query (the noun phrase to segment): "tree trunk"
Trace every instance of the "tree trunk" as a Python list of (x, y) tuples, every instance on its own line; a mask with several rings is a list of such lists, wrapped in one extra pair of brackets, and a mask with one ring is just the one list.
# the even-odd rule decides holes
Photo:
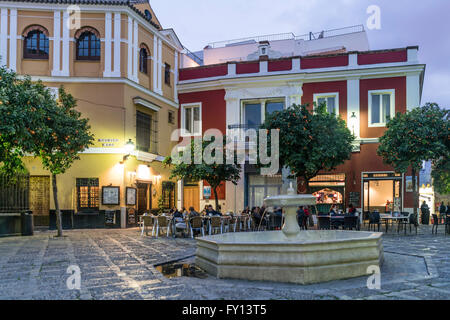
[(311, 189), (309, 183), (310, 179), (306, 179), (305, 177), (306, 189), (306, 194), (309, 194), (307, 195), (311, 194)]
[(62, 229), (62, 224), (61, 213), (57, 196), (57, 183), (56, 174), (52, 174), (53, 195), (54, 199), (55, 207), (56, 220), (57, 230), (57, 237), (61, 237), (63, 236)]
[(219, 201), (217, 191), (217, 187), (219, 186), (214, 186), (213, 189), (214, 194), (215, 198), (215, 201), (216, 211), (218, 211), (219, 205)]
[(414, 213), (417, 218), (417, 221), (419, 221), (418, 214), (418, 192), (416, 182), (416, 170), (413, 166), (412, 171), (412, 175), (413, 193), (413, 203)]

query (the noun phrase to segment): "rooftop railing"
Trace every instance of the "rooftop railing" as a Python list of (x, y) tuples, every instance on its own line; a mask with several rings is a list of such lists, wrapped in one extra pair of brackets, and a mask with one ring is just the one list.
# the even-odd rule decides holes
[(319, 32), (311, 32), (307, 34), (298, 36), (292, 33), (285, 33), (266, 35), (236, 39), (216, 42), (214, 42), (207, 45), (211, 48), (215, 48), (228, 47), (238, 45), (257, 43), (262, 41), (266, 41), (295, 40), (302, 40), (307, 41), (336, 36), (341, 35), (349, 34), (364, 31), (364, 25), (356, 25), (337, 29), (326, 30)]

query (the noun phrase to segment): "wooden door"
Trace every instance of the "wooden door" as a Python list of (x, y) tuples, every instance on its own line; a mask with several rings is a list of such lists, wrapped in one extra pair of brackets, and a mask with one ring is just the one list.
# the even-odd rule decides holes
[(195, 210), (199, 212), (200, 210), (200, 202), (199, 187), (197, 186), (195, 187), (184, 187), (184, 189), (183, 206), (187, 209), (192, 206)]
[(148, 193), (149, 185), (147, 184), (138, 184), (137, 187), (137, 198), (138, 214), (141, 215), (148, 211)]
[(33, 215), (40, 216), (48, 216), (50, 208), (50, 176), (31, 176), (30, 180), (29, 199), (30, 209), (33, 213)]

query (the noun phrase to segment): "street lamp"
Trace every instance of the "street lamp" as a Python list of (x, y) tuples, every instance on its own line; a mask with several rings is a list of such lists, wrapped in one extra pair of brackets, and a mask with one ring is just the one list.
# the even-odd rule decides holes
[(125, 144), (124, 149), (124, 153), (126, 154), (123, 158), (123, 162), (127, 160), (131, 155), (132, 153), (135, 149), (135, 145), (131, 139), (129, 139), (129, 141)]

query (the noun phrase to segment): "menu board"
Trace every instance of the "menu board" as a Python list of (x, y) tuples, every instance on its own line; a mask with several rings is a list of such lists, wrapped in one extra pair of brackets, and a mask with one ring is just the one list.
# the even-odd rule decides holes
[(128, 210), (128, 225), (135, 225), (136, 223), (136, 213), (135, 209), (132, 209), (132, 208)]
[(108, 225), (115, 225), (115, 221), (116, 213), (115, 211), (105, 211), (105, 224)]
[(360, 193), (358, 192), (350, 192), (349, 201), (350, 204), (352, 204), (357, 207), (360, 205)]
[(102, 190), (102, 204), (105, 205), (119, 205), (120, 203), (120, 187), (114, 187), (108, 186), (110, 187), (103, 187)]

